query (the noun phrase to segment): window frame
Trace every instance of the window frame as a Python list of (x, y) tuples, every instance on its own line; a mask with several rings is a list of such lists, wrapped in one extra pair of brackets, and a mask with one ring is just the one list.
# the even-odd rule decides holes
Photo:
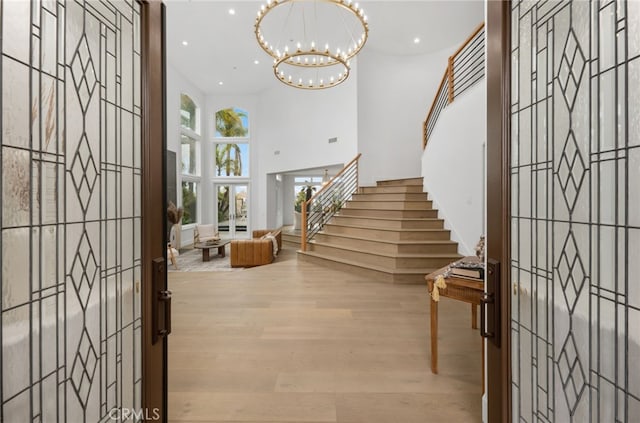
[[(218, 140), (240, 140), (240, 138), (220, 138), (218, 139), (214, 138), (212, 142), (212, 151), (213, 155), (212, 160), (212, 167), (213, 173), (212, 179), (220, 181), (223, 180), (249, 180), (251, 177), (251, 143), (249, 139), (243, 139), (243, 141), (231, 142), (223, 142)], [(246, 167), (247, 171), (247, 175), (218, 175), (217, 172), (218, 167), (216, 161), (216, 156), (217, 146), (221, 144), (236, 144), (238, 145), (243, 144), (247, 146), (247, 158), (248, 162)]]
[[(252, 132), (251, 125), (250, 115), (248, 110), (239, 106), (231, 106), (227, 107), (220, 108), (213, 113), (213, 119), (212, 121), (213, 125), (212, 137), (214, 142), (218, 142), (215, 140), (250, 140)], [(235, 110), (239, 110), (247, 114), (247, 127), (246, 125), (247, 133), (245, 136), (239, 137), (225, 137), (217, 135), (216, 122), (216, 116), (219, 112), (228, 109)]]
[[(196, 191), (195, 195), (196, 199), (196, 220), (190, 223), (182, 224), (184, 229), (195, 228), (195, 225), (201, 222), (202, 212), (202, 144), (201, 130), (202, 126), (201, 117), (201, 108), (191, 95), (186, 92), (181, 92), (180, 95), (181, 102), (178, 111), (180, 122), (179, 126), (180, 130), (179, 134), (180, 142), (180, 173), (181, 177), (180, 186), (180, 193), (181, 205), (184, 209), (184, 200), (182, 197), (182, 185), (186, 182), (195, 184)], [(182, 137), (184, 136), (193, 139), (195, 143), (196, 155), (195, 153), (196, 174), (194, 175), (188, 173), (184, 173), (182, 169), (183, 165), (182, 154)], [(187, 96), (195, 106), (195, 130), (182, 125), (182, 96)]]

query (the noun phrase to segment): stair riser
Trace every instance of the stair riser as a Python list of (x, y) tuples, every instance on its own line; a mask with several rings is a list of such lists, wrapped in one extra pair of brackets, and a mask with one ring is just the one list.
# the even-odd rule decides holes
[[(334, 261), (329, 258), (323, 258), (307, 255), (303, 253), (298, 253), (298, 260), (328, 267), (332, 269), (349, 272), (359, 276), (365, 277), (373, 281), (393, 283), (393, 275), (388, 273), (380, 272), (370, 269), (364, 269), (360, 267)], [(423, 282), (426, 286), (426, 281), (423, 279)]]
[(391, 254), (444, 254), (446, 253), (457, 254), (457, 244), (448, 242), (437, 244), (420, 244), (416, 245), (412, 244), (408, 245), (380, 242), (367, 240), (346, 238), (337, 236), (333, 236), (330, 234), (319, 233), (313, 238), (319, 242), (332, 244), (354, 249), (360, 249), (375, 252)]
[(421, 177), (417, 178), (404, 179), (392, 180), (387, 180), (379, 181), (377, 182), (377, 186), (387, 186), (391, 185), (394, 186), (401, 185), (405, 186), (410, 185), (417, 185), (422, 186), (423, 184), (423, 179), (424, 178)]
[(375, 228), (398, 229), (442, 229), (444, 226), (444, 221), (442, 220), (407, 221), (395, 220), (387, 220), (369, 219), (365, 217), (359, 218), (350, 218), (339, 216), (335, 216), (332, 222), (343, 225), (365, 226)]
[(309, 250), (328, 257), (334, 257), (369, 265), (380, 266), (391, 269), (416, 268), (435, 268), (442, 267), (455, 260), (455, 257), (448, 258), (434, 257), (402, 258), (388, 257), (350, 250), (346, 250), (325, 245), (321, 245), (310, 243)]
[(364, 209), (354, 209), (347, 207), (343, 207), (340, 212), (341, 214), (351, 216), (365, 216), (387, 218), (437, 218), (438, 214), (437, 210), (386, 210)]
[(361, 201), (355, 200), (347, 203), (346, 208), (352, 207), (366, 209), (389, 210), (428, 210), (432, 209), (432, 201)]
[(448, 230), (414, 231), (403, 232), (389, 231), (371, 228), (359, 228), (344, 226), (340, 226), (329, 224), (322, 229), (327, 233), (344, 234), (365, 238), (371, 240), (405, 241), (412, 240), (449, 240), (450, 233)]
[(360, 187), (360, 193), (367, 194), (397, 193), (423, 193), (423, 187), (420, 185), (409, 185), (405, 186), (387, 186), (365, 187)]
[(427, 194), (423, 193), (373, 193), (369, 194), (354, 194), (352, 199), (356, 201), (423, 201), (427, 201)]
[(426, 285), (423, 272), (418, 272), (414, 274), (396, 274), (396, 275), (363, 268), (358, 266), (352, 266), (348, 264), (336, 262), (330, 259), (311, 256), (299, 252), (298, 256), (298, 260), (305, 262), (316, 264), (332, 268), (333, 269), (347, 272), (367, 278), (368, 281), (384, 282), (398, 284), (415, 284)]

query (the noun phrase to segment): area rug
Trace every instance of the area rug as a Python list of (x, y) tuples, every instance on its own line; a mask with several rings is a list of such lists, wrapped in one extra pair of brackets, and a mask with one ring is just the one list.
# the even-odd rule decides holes
[(225, 257), (223, 258), (216, 255), (217, 249), (211, 249), (211, 259), (207, 262), (202, 262), (202, 251), (198, 249), (193, 249), (183, 250), (176, 259), (178, 265), (178, 269), (175, 269), (168, 259), (168, 272), (189, 272), (234, 271), (245, 270), (242, 268), (232, 268), (230, 265), (230, 245), (228, 244), (225, 248)]

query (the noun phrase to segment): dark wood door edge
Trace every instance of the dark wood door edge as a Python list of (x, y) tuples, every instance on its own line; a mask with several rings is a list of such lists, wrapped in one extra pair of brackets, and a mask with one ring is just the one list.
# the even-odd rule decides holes
[(152, 278), (153, 274), (151, 264), (154, 258), (163, 257), (166, 253), (165, 227), (164, 150), (164, 110), (163, 25), (163, 6), (160, 0), (142, 1), (141, 29), (142, 127), (142, 246), (142, 343), (142, 408), (146, 415), (154, 417), (158, 414), (161, 421), (166, 421), (166, 339), (153, 345), (152, 340), (152, 313), (154, 300)]
[(502, 317), (500, 325), (502, 340), (499, 347), (487, 341), (487, 362), (488, 422), (511, 422), (511, 368), (510, 299), (510, 223), (510, 180), (509, 176), (510, 148), (510, 1), (488, 1), (486, 30), (487, 50), (486, 80), (487, 86), (487, 256), (502, 263), (502, 269), (500, 281), (500, 312)]

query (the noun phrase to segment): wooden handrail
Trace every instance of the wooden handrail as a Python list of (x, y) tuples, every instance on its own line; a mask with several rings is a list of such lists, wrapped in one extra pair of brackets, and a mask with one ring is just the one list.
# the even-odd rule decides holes
[(443, 90), (445, 81), (448, 81), (447, 94), (447, 104), (453, 103), (455, 96), (454, 71), (454, 60), (474, 39), (483, 30), (485, 23), (483, 22), (477, 26), (474, 30), (453, 54), (448, 59), (446, 68), (437, 90), (433, 101), (429, 109), (426, 119), (423, 123), (423, 149), (425, 149), (428, 141), (428, 130), (432, 115), (438, 102), (442, 90)]
[(450, 57), (455, 58), (473, 39), (480, 31), (484, 28), (485, 24), (483, 21), (473, 32), (462, 44)]
[(445, 82), (448, 78), (448, 69), (447, 69), (444, 74), (436, 92), (436, 94), (431, 106), (427, 115), (426, 123), (428, 123), (430, 119), (438, 99), (439, 95), (438, 95), (442, 89)]
[(301, 209), (301, 251), (306, 251), (307, 243), (307, 222), (308, 218), (307, 214), (307, 210), (309, 206), (318, 196), (332, 186), (337, 179), (341, 176), (355, 163), (356, 165), (356, 190), (359, 185), (358, 161), (362, 154), (360, 153), (346, 165), (334, 176), (318, 191), (302, 204)]

